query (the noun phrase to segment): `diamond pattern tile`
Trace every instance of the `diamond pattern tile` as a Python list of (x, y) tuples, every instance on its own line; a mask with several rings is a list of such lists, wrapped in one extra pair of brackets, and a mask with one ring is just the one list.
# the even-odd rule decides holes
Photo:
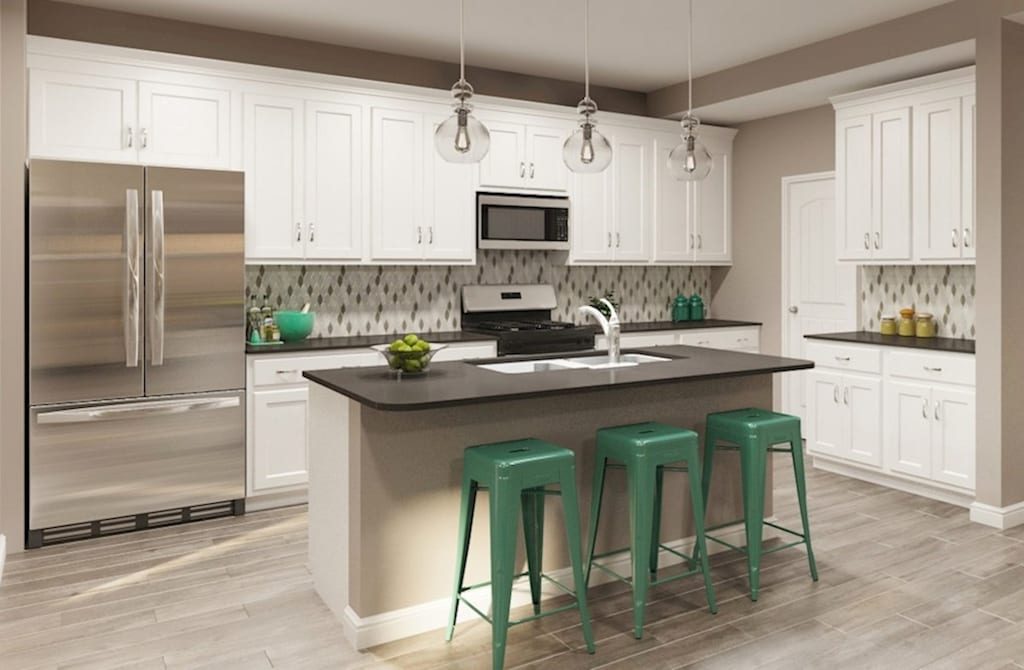
[(976, 335), (975, 316), (975, 266), (879, 266), (861, 268), (861, 293), (860, 328), (876, 332), (882, 315), (898, 315), (900, 308), (913, 307), (915, 311), (932, 313), (935, 317), (939, 336), (964, 339), (974, 339)]
[(557, 292), (558, 306), (553, 316), (557, 319), (581, 322), (574, 311), (590, 297), (612, 289), (621, 302), (621, 318), (627, 322), (669, 320), (672, 300), (680, 293), (699, 293), (707, 304), (710, 300), (710, 269), (705, 267), (566, 267), (558, 254), (545, 252), (480, 250), (476, 266), (246, 266), (246, 298), (267, 296), (274, 308), (299, 309), (307, 300), (316, 314), (313, 337), (380, 334), (404, 331), (433, 331), (458, 330), (461, 326), (459, 290), (464, 284), (551, 283)]

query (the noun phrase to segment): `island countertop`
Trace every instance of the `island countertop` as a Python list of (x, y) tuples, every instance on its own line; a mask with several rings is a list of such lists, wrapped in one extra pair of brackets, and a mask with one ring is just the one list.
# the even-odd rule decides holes
[(813, 368), (814, 364), (810, 361), (757, 354), (679, 345), (626, 350), (622, 353), (641, 353), (669, 357), (674, 360), (608, 369), (571, 369), (515, 374), (508, 374), (477, 367), (484, 363), (561, 358), (572, 358), (575, 354), (519, 357), (433, 364), (428, 372), (420, 376), (406, 376), (398, 380), (384, 367), (305, 371), (303, 377), (374, 409), (389, 411), (415, 410), (490, 402), (510, 399), (580, 393), (615, 388), (766, 374)]

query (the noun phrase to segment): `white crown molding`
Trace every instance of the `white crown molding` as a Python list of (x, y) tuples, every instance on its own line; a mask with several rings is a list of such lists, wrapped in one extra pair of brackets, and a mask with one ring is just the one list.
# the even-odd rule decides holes
[(1013, 505), (1002, 507), (998, 507), (974, 501), (970, 507), (970, 521), (1003, 530), (1017, 526), (1024, 525), (1024, 501)]
[(831, 97), (829, 101), (836, 110), (865, 103), (876, 102), (883, 100), (924, 93), (957, 85), (975, 83), (975, 65), (964, 67), (908, 80), (883, 85), (863, 90)]

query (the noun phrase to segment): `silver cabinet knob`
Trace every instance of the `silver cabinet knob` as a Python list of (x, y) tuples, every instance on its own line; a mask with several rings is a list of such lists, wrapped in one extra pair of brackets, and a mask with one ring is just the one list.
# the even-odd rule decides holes
[(788, 311), (793, 314), (797, 314), (799, 311), (799, 307), (794, 305), (795, 306), (790, 306)]

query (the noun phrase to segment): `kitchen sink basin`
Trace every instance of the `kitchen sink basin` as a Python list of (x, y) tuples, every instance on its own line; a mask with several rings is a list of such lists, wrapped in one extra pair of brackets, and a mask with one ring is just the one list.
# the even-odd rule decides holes
[(619, 362), (613, 364), (608, 362), (607, 355), (590, 356), (566, 358), (479, 364), (478, 367), (506, 374), (517, 374), (558, 370), (585, 369), (605, 369), (635, 366), (644, 363), (668, 361), (673, 359), (666, 357), (632, 353), (621, 355)]

